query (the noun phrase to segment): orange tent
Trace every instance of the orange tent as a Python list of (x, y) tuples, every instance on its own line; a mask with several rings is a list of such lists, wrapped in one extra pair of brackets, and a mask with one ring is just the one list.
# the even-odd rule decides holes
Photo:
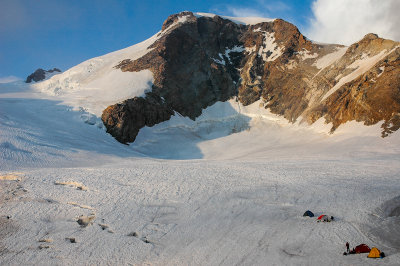
[(381, 257), (380, 253), (381, 254), (380, 250), (375, 247), (373, 247), (369, 253), (368, 258), (379, 258)]

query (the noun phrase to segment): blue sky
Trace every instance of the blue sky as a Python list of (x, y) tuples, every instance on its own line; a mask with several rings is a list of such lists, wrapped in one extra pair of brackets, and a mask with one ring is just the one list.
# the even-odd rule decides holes
[[(166, 0), (162, 1), (146, 0), (0, 0), (0, 79), (11, 76), (24, 78), (39, 67), (46, 69), (56, 67), (65, 70), (87, 59), (130, 46), (148, 38), (161, 29), (162, 22), (170, 15), (182, 11), (208, 12), (221, 15), (236, 16), (260, 16), (272, 18), (282, 18), (295, 24), (308, 37), (307, 33), (324, 39), (322, 33), (326, 33), (327, 29), (331, 31), (352, 28), (341, 25), (339, 21), (345, 21), (345, 15), (351, 22), (357, 20), (357, 16), (351, 13), (348, 8), (343, 9), (344, 1), (353, 2), (348, 0), (294, 0), (290, 1), (270, 0), (231, 0), (227, 1), (215, 0), (202, 0), (188, 1)], [(382, 12), (386, 14), (388, 9), (393, 9), (393, 5), (389, 7), (378, 0), (357, 0), (360, 5), (354, 5), (354, 10), (359, 10), (366, 7), (368, 2), (375, 2), (377, 6), (370, 6), (373, 14), (378, 7), (385, 6)], [(363, 19), (377, 25), (370, 16)], [(349, 36), (358, 35), (358, 27)], [(398, 10), (395, 6), (394, 18), (398, 17)], [(388, 0), (384, 3), (391, 3), (400, 2), (396, 0)], [(394, 24), (394, 31), (398, 32), (398, 24)], [(383, 21), (381, 28), (389, 22)]]
[(232, 0), (228, 1), (212, 0), (182, 1), (166, 0), (162, 1), (148, 0), (114, 0), (99, 0), (95, 1), (83, 0), (0, 0), (0, 77), (13, 76), (24, 78), (39, 67), (46, 69), (56, 67), (65, 70), (87, 59), (120, 49), (135, 44), (148, 38), (159, 31), (164, 20), (171, 14), (186, 10), (190, 11), (207, 12), (228, 15), (236, 15), (241, 12), (245, 15), (257, 15), (271, 17), (281, 17), (300, 26), (306, 23), (310, 13), (310, 1), (288, 1), (284, 3), (279, 1), (246, 1)]

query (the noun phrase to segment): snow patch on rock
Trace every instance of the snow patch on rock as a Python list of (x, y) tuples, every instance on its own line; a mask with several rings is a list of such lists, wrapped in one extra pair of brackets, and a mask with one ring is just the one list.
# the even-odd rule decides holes
[(214, 62), (215, 62), (217, 63), (225, 66), (226, 64), (225, 60), (224, 59), (222, 54), (220, 52), (218, 55), (221, 59), (212, 58)]
[(301, 60), (312, 59), (318, 57), (318, 54), (317, 53), (313, 53), (313, 54), (309, 51), (303, 48), (303, 50), (299, 52), (298, 53), (299, 56)]
[(175, 21), (164, 30), (162, 32), (163, 35), (167, 33), (168, 31), (177, 25), (180, 24), (186, 23), (188, 19), (191, 16), (189, 15), (183, 15), (185, 16), (180, 16), (177, 21)]
[(364, 54), (361, 58), (353, 62), (351, 65), (347, 66), (348, 69), (355, 69), (355, 70), (346, 76), (338, 78), (339, 81), (325, 94), (322, 100), (324, 100), (334, 93), (337, 90), (345, 84), (352, 81), (353, 80), (363, 74), (374, 66), (375, 64), (394, 51), (397, 47), (389, 51), (385, 50), (384, 50), (379, 53), (371, 57), (368, 57), (368, 55)]
[(312, 65), (316, 66), (319, 69), (323, 69), (332, 64), (341, 58), (345, 53), (348, 47), (338, 47), (335, 51), (320, 58)]
[(239, 53), (240, 53), (246, 50), (243, 46), (239, 46), (235, 45), (234, 47), (230, 48), (226, 48), (224, 54), (220, 53), (218, 55), (220, 59), (212, 58), (214, 62), (218, 63), (219, 64), (226, 65), (225, 59), (224, 56), (227, 58), (229, 63), (232, 63), (230, 56), (230, 53), (234, 52)]
[(231, 63), (230, 53), (234, 52), (239, 53), (243, 52), (246, 49), (242, 46), (237, 46), (237, 45), (231, 48), (227, 48), (225, 51), (225, 55), (228, 59), (231, 64), (232, 62)]
[[(268, 62), (273, 61), (282, 55), (282, 50), (277, 44), (275, 41), (274, 33), (273, 32), (271, 33), (264, 31), (259, 30), (263, 35), (264, 40), (258, 51), (258, 55), (262, 57), (265, 62)], [(248, 49), (250, 50), (246, 49), (246, 51), (251, 51), (252, 49), (253, 48)]]
[(381, 76), (384, 72), (385, 70), (385, 66), (381, 66), (383, 67), (379, 67), (380, 72), (381, 71), (377, 76), (377, 78)]

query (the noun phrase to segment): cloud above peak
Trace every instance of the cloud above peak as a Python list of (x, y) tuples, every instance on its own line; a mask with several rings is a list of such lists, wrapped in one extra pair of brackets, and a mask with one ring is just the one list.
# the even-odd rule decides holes
[(0, 84), (4, 83), (8, 83), (17, 81), (21, 80), (21, 79), (15, 76), (7, 76), (5, 77), (0, 77)]
[(246, 5), (224, 4), (220, 4), (211, 8), (209, 11), (216, 14), (232, 16), (237, 17), (269, 17), (267, 18), (276, 17), (285, 17), (283, 14), (289, 13), (292, 9), (292, 6), (285, 3), (285, 2), (278, 0), (251, 0), (246, 2)]
[(252, 8), (248, 8), (234, 7), (228, 6), (230, 7), (227, 7), (228, 14), (232, 14), (232, 16), (237, 17), (264, 17), (265, 15), (265, 14), (257, 10)]
[(310, 25), (305, 34), (310, 38), (316, 41), (330, 43), (337, 43), (349, 45), (359, 40), (367, 33), (376, 33), (381, 37), (398, 41), (400, 40), (400, 18), (399, 14), (400, 10), (400, 1), (396, 0), (354, 0), (350, 1), (346, 0), (315, 0), (312, 5), (312, 9), (314, 17), (310, 20)]

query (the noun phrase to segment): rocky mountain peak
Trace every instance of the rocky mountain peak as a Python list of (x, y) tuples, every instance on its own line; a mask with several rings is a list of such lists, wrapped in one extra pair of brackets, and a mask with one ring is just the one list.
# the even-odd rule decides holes
[(380, 37), (376, 34), (372, 33), (369, 33), (365, 35), (362, 40), (372, 40), (377, 39)]
[(303, 122), (312, 123), (321, 118), (332, 125), (332, 132), (340, 125), (352, 120), (361, 121), (368, 125), (386, 120), (382, 135), (386, 135), (400, 127), (400, 121), (397, 117), (400, 112), (399, 83), (399, 43), (383, 39), (374, 34), (368, 34), (363, 39), (349, 47), (333, 44), (317, 44), (307, 39), (296, 26), (281, 19), (258, 21), (254, 23), (244, 23), (233, 18), (222, 17), (210, 14), (203, 15), (186, 11), (168, 17), (162, 25), (162, 31), (158, 34), (142, 56), (132, 58), (128, 56), (115, 63), (114, 68), (124, 72), (139, 72), (145, 70), (150, 70), (154, 78), (151, 92), (147, 92), (145, 96), (128, 99), (110, 106), (103, 111), (102, 119), (108, 131), (120, 142), (127, 143), (134, 141), (140, 129), (145, 126), (151, 126), (169, 119), (175, 112), (194, 120), (202, 114), (202, 110), (219, 101), (225, 101), (235, 96), (241, 104), (248, 105), (260, 100), (265, 108), (294, 122), (300, 118)]
[(190, 19), (194, 20), (195, 18), (194, 14), (192, 12), (186, 11), (184, 11), (177, 14), (170, 15), (164, 22), (162, 26), (161, 31), (165, 31), (168, 28), (175, 23), (184, 22), (188, 19)]

